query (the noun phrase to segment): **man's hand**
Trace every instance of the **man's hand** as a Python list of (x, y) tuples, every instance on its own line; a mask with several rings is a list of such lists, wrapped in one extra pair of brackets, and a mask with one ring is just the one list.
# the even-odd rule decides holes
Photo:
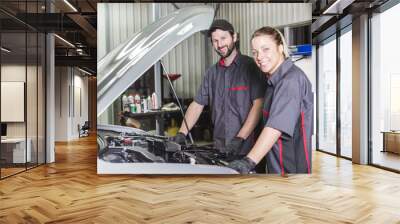
[(247, 157), (245, 157), (239, 160), (231, 161), (233, 162), (229, 163), (228, 167), (235, 170), (241, 174), (247, 174), (249, 173), (255, 168), (256, 164), (254, 161)]
[(227, 144), (226, 149), (229, 155), (230, 155), (234, 156), (239, 155), (240, 151), (244, 141), (244, 139), (240, 137), (235, 137)]
[(181, 132), (177, 132), (179, 133), (175, 136), (170, 138), (170, 140), (181, 145), (186, 145), (186, 135)]

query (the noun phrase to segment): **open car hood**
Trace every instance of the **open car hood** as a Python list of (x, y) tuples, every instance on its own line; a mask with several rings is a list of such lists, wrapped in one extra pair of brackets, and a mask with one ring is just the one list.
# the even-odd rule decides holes
[[(171, 141), (166, 137), (147, 133), (139, 129), (115, 125), (97, 125), (98, 156), (97, 161), (97, 170), (99, 174), (238, 174), (235, 170), (226, 167), (230, 160), (226, 155), (211, 147), (194, 145), (184, 146)], [(153, 65), (177, 45), (196, 32), (208, 29), (212, 22), (215, 10), (210, 6), (194, 6), (180, 9), (149, 25), (113, 50), (98, 62), (98, 75), (97, 116), (101, 114), (131, 85), (139, 78)]]
[(148, 70), (153, 65), (177, 45), (190, 36), (195, 33), (209, 28), (213, 20), (214, 14), (214, 9), (210, 6), (193, 6), (179, 9), (147, 26), (141, 31), (137, 33), (114, 49), (98, 62), (97, 71), (98, 71), (97, 94), (97, 117), (101, 114), (130, 86)]

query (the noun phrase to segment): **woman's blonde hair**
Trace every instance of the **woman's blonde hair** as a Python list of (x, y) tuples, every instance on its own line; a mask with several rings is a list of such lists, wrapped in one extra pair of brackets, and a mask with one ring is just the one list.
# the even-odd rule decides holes
[(260, 28), (253, 33), (251, 39), (252, 40), (256, 37), (260, 36), (265, 35), (271, 36), (278, 46), (281, 45), (283, 46), (283, 52), (284, 58), (288, 58), (289, 56), (289, 52), (287, 44), (283, 35), (278, 29), (272, 27), (266, 26), (261, 28)]

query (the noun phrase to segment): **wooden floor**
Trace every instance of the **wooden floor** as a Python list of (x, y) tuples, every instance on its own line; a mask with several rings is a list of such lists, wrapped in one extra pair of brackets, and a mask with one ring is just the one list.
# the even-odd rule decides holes
[(374, 151), (373, 157), (372, 159), (374, 164), (380, 165), (386, 167), (397, 170), (400, 170), (400, 154), (398, 154), (390, 152), (382, 152), (378, 150)]
[(350, 161), (337, 158), (318, 152), (313, 155), (313, 175), (294, 175), (289, 177), (273, 176), (132, 176), (125, 175), (111, 176), (100, 176), (96, 174), (96, 145), (95, 138), (91, 137), (67, 144), (57, 144), (56, 163), (40, 167), (0, 181), (0, 223), (172, 223), (381, 223), (400, 223), (400, 175), (368, 166), (352, 165)]
[(25, 171), (26, 169), (25, 167), (21, 168), (20, 167), (16, 168), (1, 168), (1, 176), (2, 178), (5, 177), (21, 172)]

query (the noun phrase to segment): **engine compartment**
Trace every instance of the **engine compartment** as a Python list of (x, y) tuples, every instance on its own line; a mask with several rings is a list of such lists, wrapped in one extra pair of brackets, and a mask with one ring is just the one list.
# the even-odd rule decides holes
[(121, 132), (103, 131), (99, 130), (98, 135), (98, 156), (101, 160), (112, 163), (173, 163), (213, 165), (220, 166), (225, 166), (236, 157), (223, 152), (210, 146), (184, 145), (180, 145), (174, 142), (170, 141), (167, 137), (148, 134), (144, 133), (126, 132)]

